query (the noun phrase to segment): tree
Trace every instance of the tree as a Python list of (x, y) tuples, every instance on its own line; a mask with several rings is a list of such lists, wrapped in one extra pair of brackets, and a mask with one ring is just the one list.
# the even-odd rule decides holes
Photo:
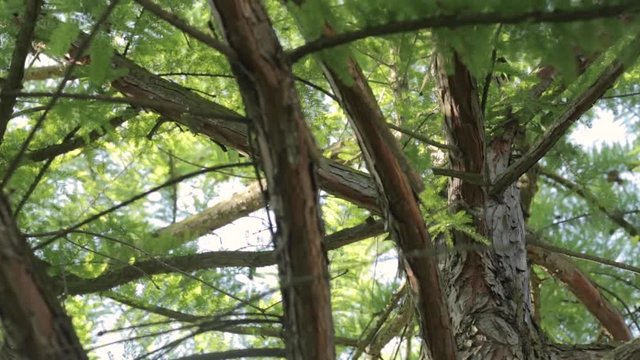
[[(125, 358), (217, 359), (247, 357), (286, 357), (292, 359), (330, 359), (339, 357), (462, 359), (635, 359), (640, 352), (637, 298), (638, 284), (638, 138), (630, 136), (626, 144), (581, 147), (570, 137), (574, 122), (591, 122), (608, 110), (632, 132), (637, 130), (637, 58), (640, 54), (639, 6), (633, 1), (508, 1), (475, 2), (297, 1), (283, 3), (216, 0), (191, 4), (178, 1), (24, 1), (2, 3), (2, 68), (6, 69), (0, 93), (0, 139), (3, 195), (0, 199), (0, 310), (3, 358), (49, 359), (97, 357), (96, 348), (109, 333), (126, 344)], [(213, 231), (255, 212), (263, 217), (265, 234), (234, 247), (262, 241), (251, 251), (205, 249)], [(379, 278), (378, 263), (390, 257), (398, 260), (399, 276)], [(221, 196), (230, 184), (246, 188), (225, 199)], [(266, 281), (270, 265), (277, 265), (277, 283)]]

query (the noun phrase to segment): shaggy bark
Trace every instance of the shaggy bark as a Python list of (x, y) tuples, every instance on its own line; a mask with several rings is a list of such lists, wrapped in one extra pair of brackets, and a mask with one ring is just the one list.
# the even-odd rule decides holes
[[(530, 321), (530, 307), (525, 246), (524, 220), (519, 201), (519, 194), (514, 183), (503, 193), (490, 198), (485, 187), (457, 178), (451, 178), (449, 185), (449, 201), (455, 211), (467, 211), (472, 217), (472, 222), (477, 233), (488, 238), (492, 246), (486, 250), (473, 250), (476, 240), (459, 230), (453, 233), (455, 251), (446, 258), (444, 274), (450, 309), (460, 358), (465, 359), (509, 358), (514, 359), (543, 358), (540, 340)], [(442, 109), (450, 145), (455, 148), (449, 152), (451, 170), (481, 175), (486, 183), (501, 173), (508, 165), (512, 139), (516, 128), (507, 129), (506, 135), (488, 143), (484, 137), (484, 121), (474, 78), (455, 53), (450, 60), (438, 56), (436, 69), (440, 88)]]

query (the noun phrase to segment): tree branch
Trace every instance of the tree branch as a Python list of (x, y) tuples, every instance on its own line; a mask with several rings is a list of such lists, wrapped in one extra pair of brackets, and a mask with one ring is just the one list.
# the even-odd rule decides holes
[[(276, 260), (275, 255), (272, 251), (244, 252), (238, 251), (213, 251), (199, 254), (169, 257), (160, 259), (156, 258), (144, 260), (136, 260), (133, 264), (105, 272), (94, 279), (85, 279), (72, 274), (65, 274), (64, 277), (60, 276), (56, 280), (58, 292), (64, 291), (71, 295), (76, 295), (100, 292), (148, 276), (176, 272), (177, 268), (185, 272), (189, 272), (220, 267), (261, 267), (274, 265)], [(327, 250), (333, 250), (352, 243), (384, 233), (384, 226), (382, 222), (376, 222), (363, 224), (339, 231), (327, 236), (324, 240), (324, 245)]]
[(483, 186), (487, 186), (487, 183), (482, 175), (477, 173), (471, 173), (452, 169), (446, 168), (431, 168), (433, 174), (437, 176), (445, 176), (457, 178), (474, 185)]
[(312, 53), (331, 48), (368, 37), (381, 36), (424, 29), (455, 28), (465, 26), (479, 25), (531, 23), (542, 22), (557, 23), (589, 20), (607, 17), (612, 17), (637, 12), (639, 8), (637, 1), (629, 0), (616, 5), (601, 5), (585, 8), (556, 9), (551, 11), (543, 11), (539, 10), (515, 14), (507, 14), (502, 10), (492, 12), (469, 14), (440, 15), (407, 21), (387, 23), (336, 35), (329, 37), (321, 37), (305, 44), (289, 52), (289, 59), (293, 63)]
[(596, 196), (577, 184), (556, 174), (550, 172), (544, 169), (541, 169), (540, 174), (555, 182), (556, 183), (561, 185), (570, 191), (583, 198), (588, 203), (592, 204), (613, 222), (621, 227), (632, 237), (634, 237), (640, 234), (640, 230), (624, 218), (623, 212), (614, 209), (610, 209), (603, 205), (601, 201)]
[(393, 129), (416, 139), (426, 144), (442, 149), (453, 149), (450, 145), (438, 142), (439, 141), (432, 140), (415, 132), (408, 130), (391, 123), (387, 123), (388, 126)]
[(574, 122), (578, 120), (584, 113), (591, 109), (592, 105), (598, 100), (635, 61), (640, 53), (640, 36), (636, 36), (626, 47), (618, 58), (610, 65), (603, 70), (597, 80), (586, 90), (569, 103), (545, 133), (532, 145), (531, 149), (496, 178), (490, 190), (490, 195), (496, 196), (504, 192), (506, 188), (514, 182), (525, 172), (542, 158), (568, 130)]
[(225, 44), (193, 27), (175, 15), (162, 9), (162, 8), (150, 0), (133, 0), (145, 9), (167, 22), (178, 29), (188, 34), (194, 38), (216, 50), (225, 55), (230, 60), (235, 61), (237, 58), (235, 52)]
[(101, 95), (96, 95), (73, 93), (29, 92), (11, 92), (0, 96), (14, 96), (27, 98), (38, 97), (65, 98), (79, 100), (94, 101), (100, 101), (108, 103), (125, 104), (153, 109), (161, 113), (181, 113), (199, 116), (209, 117), (214, 116), (225, 120), (237, 122), (243, 124), (248, 124), (248, 119), (237, 114), (221, 114), (217, 109), (195, 108), (191, 108), (187, 106), (166, 101), (132, 97), (116, 97)]
[(541, 242), (538, 240), (535, 247), (530, 245), (527, 248), (529, 257), (533, 260), (533, 262), (546, 268), (549, 273), (567, 285), (571, 291), (589, 311), (607, 330), (612, 335), (615, 340), (622, 341), (627, 341), (631, 339), (632, 335), (623, 318), (616, 308), (603, 296), (592, 281), (574, 264), (567, 258), (560, 254), (551, 252), (540, 246)]
[(11, 117), (16, 100), (16, 96), (4, 96), (5, 93), (19, 91), (21, 88), (24, 75), (25, 64), (26, 58), (31, 48), (31, 44), (37, 20), (42, 4), (42, 0), (30, 0), (25, 2), (25, 11), (23, 16), (21, 16), (21, 26), (18, 32), (14, 50), (9, 68), (9, 72), (0, 89), (0, 143), (2, 143), (7, 125)]
[[(77, 136), (73, 136), (57, 144), (50, 145), (39, 149), (28, 152), (24, 155), (28, 160), (37, 162), (47, 160), (80, 148), (87, 144), (85, 137)], [(108, 125), (104, 125), (99, 128), (88, 133), (88, 139), (90, 142), (96, 140), (108, 132), (107, 126), (112, 128), (116, 128), (120, 126), (130, 119), (137, 115), (139, 111), (128, 111), (126, 114), (114, 117), (108, 121)], [(80, 129), (78, 126), (75, 132)]]

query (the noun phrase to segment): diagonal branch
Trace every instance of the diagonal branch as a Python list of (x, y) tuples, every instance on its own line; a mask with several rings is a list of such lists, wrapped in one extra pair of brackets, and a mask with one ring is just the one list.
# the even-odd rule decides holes
[(565, 135), (573, 123), (592, 107), (595, 102), (610, 88), (623, 73), (631, 67), (640, 54), (640, 36), (636, 36), (627, 46), (621, 55), (611, 64), (603, 70), (597, 80), (586, 90), (569, 103), (549, 128), (531, 147), (529, 151), (497, 177), (490, 190), (490, 194), (494, 196), (502, 194), (507, 187), (516, 181), (524, 173), (541, 159), (556, 143), (559, 139)]
[[(356, 134), (368, 168), (371, 173), (381, 200), (380, 206), (385, 216), (385, 221), (396, 244), (404, 255), (432, 251), (434, 246), (416, 199), (417, 194), (423, 190), (423, 180), (412, 167), (389, 129), (382, 112), (365, 76), (357, 62), (351, 57), (346, 57), (343, 62), (348, 75), (353, 80), (348, 84), (343, 80), (345, 75), (339, 73), (324, 59), (322, 63), (323, 71), (345, 111)], [(451, 322), (439, 275), (438, 261), (436, 257), (428, 256), (419, 258), (408, 256), (404, 262), (406, 272), (414, 275), (415, 280), (411, 284), (422, 330), (422, 336), (433, 357), (439, 359), (455, 359), (456, 349)], [(334, 35), (333, 29), (326, 25), (323, 31), (325, 36), (330, 37)]]
[[(207, 136), (216, 142), (235, 149), (244, 154), (252, 154), (249, 144), (246, 124), (235, 120), (247, 119), (235, 111), (195, 94), (184, 87), (153, 74), (144, 68), (118, 54), (114, 54), (111, 59), (113, 68), (127, 71), (125, 75), (112, 82), (112, 87), (126, 96), (132, 103), (136, 103), (164, 117), (175, 121), (189, 127), (192, 131)], [(377, 194), (374, 185), (369, 175), (326, 158), (321, 160), (318, 172), (318, 181), (323, 190), (349, 201), (356, 205), (378, 213)], [(76, 48), (80, 41), (76, 41), (71, 45)]]
[[(275, 254), (271, 251), (246, 252), (234, 251), (216, 251), (198, 254), (178, 256), (166, 258), (155, 258), (144, 260), (137, 260), (132, 264), (106, 272), (93, 279), (85, 279), (68, 273), (56, 279), (58, 291), (73, 295), (86, 294), (104, 291), (112, 288), (147, 276), (174, 272), (179, 269), (185, 272), (224, 267), (261, 267), (274, 265), (276, 261)], [(372, 224), (367, 223), (339, 231), (327, 236), (324, 240), (324, 245), (327, 250), (332, 250), (368, 238), (384, 233), (384, 226), (380, 221)]]
[(502, 24), (537, 23), (543, 22), (556, 23), (591, 20), (601, 18), (612, 17), (637, 12), (640, 8), (636, 0), (628, 0), (615, 5), (599, 5), (586, 8), (576, 8), (556, 9), (549, 11), (536, 10), (520, 13), (505, 14), (505, 10), (472, 14), (466, 13), (447, 15), (439, 15), (406, 21), (386, 23), (328, 37), (321, 37), (291, 51), (289, 55), (291, 62), (295, 62), (312, 53), (369, 37), (381, 36), (424, 29), (455, 28), (464, 26)]
[(150, 0), (133, 0), (145, 9), (162, 19), (178, 29), (188, 34), (203, 43), (225, 55), (229, 60), (236, 60), (236, 55), (234, 51), (226, 45), (216, 39), (193, 27), (177, 16), (164, 10), (159, 6)]
[[(80, 148), (87, 144), (85, 137), (77, 136), (73, 136), (68, 139), (63, 140), (61, 143), (51, 145), (35, 150), (29, 152), (24, 155), (29, 161), (44, 161)], [(113, 118), (108, 121), (108, 125), (104, 125), (97, 129), (88, 133), (88, 141), (94, 141), (98, 139), (108, 131), (107, 127), (116, 128), (120, 126), (133, 117), (137, 115), (138, 111), (128, 111), (126, 114), (120, 115)], [(79, 126), (75, 131), (79, 130)]]
[(577, 184), (556, 174), (541, 168), (540, 174), (571, 191), (581, 197), (590, 204), (594, 206), (599, 210), (613, 222), (621, 227), (632, 237), (634, 237), (640, 234), (640, 230), (634, 225), (624, 218), (624, 213), (618, 210), (609, 208), (602, 204), (596, 196)]
[[(31, 47), (31, 43), (39, 12), (42, 4), (41, 0), (30, 0), (25, 2), (25, 12), (21, 19), (22, 23), (18, 33), (9, 69), (9, 72), (0, 90), (0, 94), (17, 91), (21, 89), (24, 75), (25, 61)], [(2, 142), (6, 129), (8, 123), (11, 117), (16, 100), (16, 96), (10, 96), (6, 97), (2, 96), (0, 99), (0, 144)]]
[[(541, 245), (545, 244), (539, 239), (535, 239), (535, 246), (529, 245), (527, 248), (529, 256), (533, 262), (543, 267), (553, 276), (568, 286), (569, 290), (582, 302), (592, 315), (594, 315), (613, 337), (616, 341), (627, 341), (631, 339), (632, 335), (622, 316), (619, 312), (600, 292), (592, 281), (571, 261), (565, 255), (550, 251)], [(528, 239), (529, 244), (534, 242)]]

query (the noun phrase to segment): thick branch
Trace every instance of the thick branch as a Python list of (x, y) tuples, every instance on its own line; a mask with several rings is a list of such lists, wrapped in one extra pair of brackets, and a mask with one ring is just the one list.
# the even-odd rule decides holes
[(387, 23), (336, 35), (329, 37), (324, 36), (291, 51), (289, 57), (293, 63), (309, 54), (322, 50), (334, 47), (368, 37), (381, 36), (423, 29), (453, 28), (476, 25), (507, 24), (546, 22), (556, 23), (588, 20), (607, 17), (613, 17), (638, 11), (638, 3), (634, 0), (629, 0), (620, 4), (614, 5), (602, 5), (585, 8), (556, 9), (551, 11), (543, 11), (539, 10), (515, 14), (507, 14), (502, 10), (492, 12), (469, 14), (440, 15), (407, 21)]
[[(235, 193), (211, 207), (197, 214), (159, 230), (158, 234), (160, 238), (165, 238), (176, 246), (184, 242), (195, 239), (212, 231), (230, 223), (239, 218), (247, 215), (262, 208), (264, 200), (259, 182), (254, 182), (241, 191)], [(166, 248), (163, 245), (159, 248)]]
[[(247, 126), (241, 122), (232, 120), (243, 120), (247, 118), (219, 104), (204, 98), (173, 82), (164, 79), (153, 74), (120, 55), (115, 54), (112, 58), (112, 66), (116, 69), (126, 70), (127, 74), (112, 82), (112, 87), (124, 94), (135, 103), (155, 112), (164, 117), (178, 122), (189, 127), (192, 131), (209, 137), (218, 143), (234, 148), (243, 154), (251, 154), (247, 133)], [(329, 159), (323, 159), (318, 170), (319, 183), (323, 190), (347, 200), (357, 205), (378, 212), (376, 188), (368, 175)], [(71, 44), (76, 50), (81, 40)]]
[(556, 278), (567, 285), (572, 293), (582, 302), (589, 311), (607, 330), (612, 335), (615, 340), (622, 341), (629, 341), (632, 337), (631, 333), (622, 316), (618, 311), (599, 291), (593, 282), (571, 261), (563, 255), (548, 251), (541, 247), (530, 244), (527, 248), (530, 259), (535, 263), (544, 267), (551, 274)]
[(240, 89), (246, 112), (256, 131), (258, 154), (266, 175), (270, 202), (275, 215), (277, 230), (273, 240), (276, 248), (284, 314), (284, 323), (287, 357), (293, 359), (335, 359), (334, 333), (326, 253), (322, 245), (324, 230), (320, 213), (319, 190), (316, 178), (321, 159), (312, 135), (305, 121), (296, 89), (291, 66), (287, 60), (265, 9), (261, 3), (249, 0), (214, 0), (210, 2), (230, 47), (238, 54), (238, 63), (232, 62), (231, 67)]
[(636, 36), (627, 46), (623, 54), (604, 70), (593, 84), (566, 106), (564, 110), (555, 120), (546, 132), (532, 145), (530, 150), (498, 176), (490, 190), (490, 194), (494, 196), (503, 193), (506, 188), (513, 183), (525, 172), (539, 161), (556, 143), (559, 139), (565, 135), (573, 123), (592, 107), (595, 102), (611, 87), (622, 74), (632, 66), (640, 53), (640, 36)]
[[(439, 359), (456, 359), (456, 348), (451, 321), (440, 280), (437, 258), (433, 256), (417, 257), (408, 255), (419, 253), (429, 253), (433, 248), (433, 243), (426, 226), (416, 199), (416, 194), (423, 190), (422, 180), (412, 167), (402, 152), (397, 140), (391, 133), (375, 97), (360, 67), (353, 58), (349, 57), (345, 60), (349, 75), (353, 80), (352, 84), (345, 83), (342, 76), (335, 71), (326, 61), (322, 63), (324, 72), (348, 117), (355, 131), (369, 170), (372, 174), (381, 200), (381, 204), (390, 233), (406, 259), (405, 266), (407, 273), (413, 274), (416, 280), (410, 283), (413, 291), (417, 296), (415, 303), (419, 314), (423, 337), (433, 357)], [(324, 36), (333, 37), (333, 30), (325, 25)]]

